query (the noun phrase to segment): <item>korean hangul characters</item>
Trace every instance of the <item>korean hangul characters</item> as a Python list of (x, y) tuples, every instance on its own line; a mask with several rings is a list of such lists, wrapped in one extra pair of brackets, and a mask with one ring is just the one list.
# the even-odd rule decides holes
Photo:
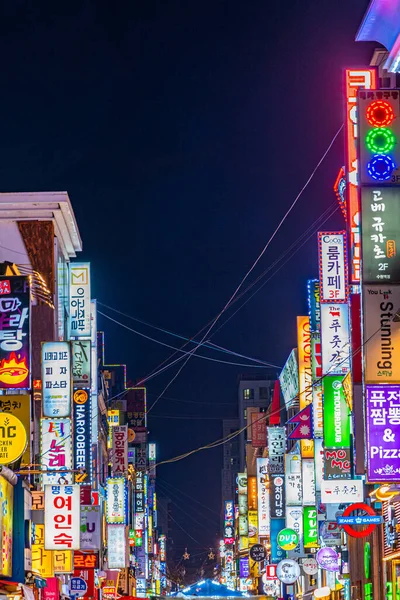
[(340, 269), (339, 260), (339, 250), (338, 246), (329, 246), (328, 251), (328, 272), (334, 271), (333, 272), (337, 274), (338, 274)]
[(61, 533), (57, 535), (53, 538), (54, 544), (57, 544), (65, 546), (67, 546), (68, 548), (72, 548), (73, 539), (71, 535), (66, 533)]
[(10, 280), (1, 280), (0, 283), (0, 295), (4, 295), (9, 294), (11, 293), (11, 289)]
[(379, 425), (383, 426), (386, 425), (386, 419), (387, 413), (388, 411), (384, 408), (371, 408), (370, 415), (371, 418), (374, 425)]
[(386, 402), (385, 391), (383, 390), (373, 389), (375, 390), (371, 390), (369, 401), (372, 404), (376, 407), (382, 408), (383, 406)]
[(336, 289), (340, 289), (341, 287), (341, 277), (340, 275), (336, 275), (334, 276), (328, 276), (327, 279), (327, 284), (329, 287), (333, 287)]
[(79, 331), (85, 329), (85, 319), (86, 315), (85, 306), (85, 297), (84, 299), (85, 292), (84, 288), (78, 287), (75, 292), (71, 299), (71, 330)]
[(57, 440), (52, 439), (49, 451), (49, 468), (64, 467), (66, 466), (65, 457), (65, 447), (61, 444), (57, 444)]
[[(4, 312), (4, 304), (5, 298), (0, 298), (0, 312), (2, 313), (0, 317), (0, 348), (9, 351), (17, 351), (21, 349), (23, 345), (23, 339), (27, 336), (27, 331), (23, 331), (25, 322), (28, 318), (28, 308), (23, 308), (21, 312), (6, 315)], [(18, 307), (21, 303), (17, 299), (11, 299), (11, 300), (18, 302)], [(12, 305), (10, 310), (15, 310), (16, 306)]]
[(385, 252), (381, 249), (381, 247), (376, 244), (375, 244), (373, 248), (374, 256), (375, 259), (385, 258), (386, 256)]
[(44, 492), (32, 491), (32, 510), (44, 510)]

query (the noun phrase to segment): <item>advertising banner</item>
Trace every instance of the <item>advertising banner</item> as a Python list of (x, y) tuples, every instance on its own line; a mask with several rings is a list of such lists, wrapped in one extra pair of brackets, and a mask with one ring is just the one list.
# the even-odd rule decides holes
[(307, 548), (318, 547), (318, 529), (317, 514), (317, 510), (315, 506), (305, 506), (303, 516), (304, 540), (304, 547)]
[(0, 277), (0, 389), (25, 388), (30, 389), (31, 385), (30, 380), (30, 290), (28, 277), (22, 276), (14, 276), (10, 277)]
[(108, 524), (126, 524), (127, 514), (127, 480), (122, 477), (117, 478), (108, 478), (106, 488), (106, 520)]
[(328, 448), (345, 448), (350, 447), (350, 426), (349, 409), (345, 397), (342, 382), (344, 377), (328, 375), (324, 377), (323, 381), (324, 397), (324, 445)]
[(284, 475), (272, 475), (270, 478), (270, 512), (271, 518), (278, 518), (280, 519), (284, 517), (285, 496)]
[(320, 303), (330, 302), (341, 303), (347, 302), (348, 292), (347, 254), (346, 241), (346, 231), (339, 231), (337, 232), (318, 232), (320, 291)]
[(299, 385), (299, 371), (297, 349), (293, 349), (288, 358), (279, 376), (279, 380), (285, 404), (287, 410), (298, 403)]
[(280, 562), (286, 555), (285, 551), (278, 546), (277, 539), (279, 533), (285, 526), (285, 519), (284, 518), (280, 519), (271, 519), (271, 535), (270, 539), (271, 547), (271, 564), (276, 564)]
[(315, 333), (320, 331), (320, 285), (319, 280), (315, 279), (311, 280), (308, 280), (307, 285), (308, 307), (309, 311), (310, 325), (310, 329), (311, 333)]
[(90, 305), (91, 301), (90, 278), (90, 263), (77, 263), (70, 263), (69, 267), (70, 273), (69, 302), (70, 306), (69, 325), (69, 338), (91, 338), (91, 314)]
[(400, 246), (400, 191), (394, 188), (364, 187), (361, 192), (362, 210), (363, 284), (377, 283), (400, 284), (400, 258), (397, 251)]
[(308, 316), (299, 316), (297, 320), (298, 350), (299, 383), (299, 407), (301, 411), (304, 408), (312, 402), (312, 382), (311, 359), (311, 342), (310, 321)]
[(288, 551), (288, 558), (295, 559), (304, 556), (304, 542), (303, 519), (303, 506), (300, 505), (296, 506), (286, 506), (286, 527), (295, 531), (299, 538), (299, 542), (296, 548)]
[(90, 389), (78, 388), (73, 391), (73, 414), (74, 432), (73, 436), (74, 442), (74, 469), (80, 471), (74, 473), (75, 483), (83, 485), (90, 485), (91, 481), (91, 412)]
[[(36, 524), (32, 523), (32, 572), (39, 575), (44, 578), (48, 578), (53, 577), (54, 573), (53, 555), (53, 551), (44, 549), (44, 524)], [(11, 577), (11, 572), (7, 575)], [(6, 575), (3, 572), (2, 575)]]
[(11, 395), (7, 394), (7, 395), (0, 396), (0, 413), (9, 413), (11, 414), (20, 420), (27, 434), (27, 446), (21, 460), (21, 465), (29, 465), (31, 462), (31, 437), (30, 433), (31, 429), (31, 424), (30, 417), (31, 411), (30, 409), (31, 399), (30, 395)]
[(27, 446), (29, 432), (27, 432), (23, 424), (18, 418), (11, 414), (6, 412), (0, 412), (0, 465), (11, 465), (21, 458), (24, 453)]
[(112, 432), (111, 470), (112, 474), (116, 476), (127, 476), (128, 470), (128, 425), (120, 425), (113, 427)]
[(50, 484), (57, 484), (61, 478), (65, 484), (72, 484), (72, 442), (71, 421), (69, 418), (57, 419), (41, 418), (41, 443), (40, 447), (41, 459), (41, 468), (48, 472), (42, 473), (42, 479), (43, 485)]
[(363, 482), (360, 478), (360, 480), (332, 481), (322, 481), (321, 490), (321, 501), (325, 504), (351, 504), (359, 502), (363, 502)]
[(90, 387), (91, 359), (91, 340), (77, 340), (71, 342), (72, 350), (72, 377), (74, 386)]
[(257, 510), (257, 477), (255, 476), (248, 476), (247, 479), (247, 485), (248, 489), (247, 493), (248, 501), (248, 509), (251, 510)]
[(0, 546), (1, 557), (0, 564), (0, 574), (11, 578), (12, 574), (13, 533), (13, 522), (14, 490), (13, 486), (3, 477), (0, 477), (0, 505), (1, 513), (0, 520), (2, 535), (2, 542)]
[(319, 332), (316, 333), (312, 333), (311, 338), (311, 353), (312, 377), (313, 419), (313, 430), (314, 438), (323, 438), (323, 403), (322, 380), (322, 352), (320, 334)]
[(302, 503), (303, 492), (302, 487), (302, 477), (301, 456), (298, 454), (285, 454), (285, 484), (286, 506), (296, 506)]
[(361, 253), (360, 216), (360, 210), (358, 194), (359, 168), (359, 162), (357, 154), (358, 123), (357, 110), (357, 92), (360, 88), (369, 89), (376, 89), (376, 69), (347, 69), (345, 72), (345, 91), (346, 95), (345, 102), (346, 112), (345, 127), (346, 149), (346, 164), (345, 169), (347, 177), (346, 194), (346, 205), (348, 217), (348, 229), (350, 233), (349, 241), (350, 251), (350, 281), (356, 284), (360, 283), (360, 263)]
[(99, 550), (101, 543), (101, 531), (100, 508), (99, 506), (81, 506), (80, 529), (80, 550)]
[(270, 536), (270, 493), (268, 479), (268, 458), (257, 458), (257, 475), (258, 509), (258, 519), (259, 537)]
[(78, 550), (80, 546), (80, 490), (78, 485), (44, 485), (45, 503), (45, 550)]
[(378, 285), (372, 286), (363, 286), (364, 328), (364, 341), (365, 383), (400, 383), (400, 361), (394, 359), (400, 352), (400, 322), (394, 322), (393, 318), (396, 312), (400, 307), (400, 286)]
[(252, 447), (265, 447), (266, 443), (266, 425), (267, 419), (265, 414), (264, 417), (262, 412), (251, 413), (251, 443)]
[(398, 482), (400, 478), (400, 385), (366, 385), (366, 438), (367, 460), (367, 473), (368, 481), (372, 483), (389, 482)]
[(321, 307), (321, 332), (322, 354), (322, 369), (323, 375), (344, 375), (350, 370), (350, 363), (351, 347), (350, 342), (348, 304), (323, 304)]
[(286, 431), (285, 427), (267, 427), (267, 439), (269, 459), (268, 470), (270, 474), (280, 473), (284, 473), (284, 456), (286, 449)]
[(315, 505), (315, 476), (314, 459), (302, 459), (302, 472), (303, 494), (303, 505)]
[(43, 415), (46, 417), (69, 417), (71, 413), (71, 370), (70, 347), (68, 342), (43, 342), (41, 350), (42, 372), (42, 397)]
[(328, 448), (324, 447), (324, 479), (328, 480), (351, 479), (351, 455), (350, 448)]

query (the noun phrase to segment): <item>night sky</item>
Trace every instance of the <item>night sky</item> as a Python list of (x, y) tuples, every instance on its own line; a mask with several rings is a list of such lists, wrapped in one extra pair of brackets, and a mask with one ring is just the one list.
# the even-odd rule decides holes
[[(92, 261), (94, 297), (105, 304), (166, 329), (191, 337), (219, 312), (268, 239), (343, 122), (343, 68), (368, 65), (373, 46), (353, 42), (368, 0), (308, 0), (287, 2), (222, 0), (204, 1), (153, 0), (40, 2), (15, 0), (0, 7), (1, 96), (0, 188), (4, 191), (68, 190), (85, 246), (81, 258)], [(262, 370), (236, 367), (193, 358), (149, 417), (149, 428), (161, 461), (222, 437), (221, 418), (235, 415), (237, 375)], [(316, 276), (316, 233), (214, 337), (213, 342), (281, 366), (296, 342), (295, 317), (305, 312), (306, 278)], [(175, 542), (195, 553), (213, 544), (219, 527), (221, 450), (202, 452), (178, 463), (158, 468), (159, 494), (169, 489), (175, 504), (174, 518), (199, 544), (174, 525)], [(336, 199), (331, 188), (344, 159), (342, 134), (253, 274), (249, 283), (286, 251)], [(139, 380), (173, 352), (143, 339), (100, 317), (100, 328), (106, 331), (106, 362), (127, 364), (130, 379)], [(176, 347), (180, 341), (99, 307), (130, 326)], [(150, 405), (176, 371), (176, 367), (148, 382)], [(339, 210), (323, 227), (344, 227)], [(200, 350), (213, 358), (230, 360), (229, 355)], [(211, 510), (191, 501), (195, 498)]]

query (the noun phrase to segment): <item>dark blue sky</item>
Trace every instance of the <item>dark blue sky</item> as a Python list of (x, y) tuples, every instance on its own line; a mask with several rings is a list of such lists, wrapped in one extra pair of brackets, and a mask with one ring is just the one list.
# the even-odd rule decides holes
[[(313, 0), (285, 2), (221, 0), (205, 1), (156, 0), (39, 2), (16, 0), (0, 8), (0, 48), (2, 59), (0, 178), (2, 191), (68, 190), (84, 242), (83, 258), (92, 261), (94, 295), (103, 302), (132, 315), (190, 336), (218, 313), (267, 240), (343, 121), (343, 69), (347, 66), (365, 66), (369, 61), (373, 47), (353, 42), (367, 0)], [(316, 275), (316, 234), (215, 337), (215, 342), (281, 365), (296, 342), (295, 317), (305, 311), (306, 279)], [(199, 405), (161, 399), (153, 415), (208, 417), (202, 420), (149, 419), (152, 439), (158, 441), (161, 460), (221, 437), (221, 417), (235, 414), (237, 375), (245, 370), (193, 358), (166, 395)], [(159, 481), (175, 485), (178, 504), (205, 526), (201, 527), (177, 509), (174, 518), (203, 545), (212, 545), (219, 521), (213, 526), (179, 490), (193, 496), (219, 514), (221, 452), (216, 449), (159, 469)], [(261, 262), (255, 276), (281, 255), (334, 201), (332, 185), (343, 160), (343, 140), (341, 136)], [(100, 324), (106, 333), (106, 361), (127, 363), (131, 379), (144, 376), (169, 354), (168, 350), (138, 337), (100, 318)], [(161, 392), (174, 370), (149, 382), (149, 394)], [(344, 226), (339, 211), (326, 225), (326, 229)], [(195, 546), (193, 541), (177, 533), (178, 543)]]

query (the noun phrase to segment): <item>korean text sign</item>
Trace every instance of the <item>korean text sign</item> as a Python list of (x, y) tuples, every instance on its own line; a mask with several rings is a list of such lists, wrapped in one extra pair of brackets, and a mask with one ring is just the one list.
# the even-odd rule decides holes
[(363, 255), (363, 283), (387, 283), (396, 284), (400, 283), (400, 258), (399, 254), (400, 242), (400, 190), (393, 188), (378, 188), (362, 188), (362, 233)]
[(44, 485), (45, 499), (45, 549), (50, 550), (64, 549), (71, 550), (78, 550), (80, 547), (80, 488), (76, 485)]
[(127, 496), (126, 479), (122, 477), (117, 478), (111, 478), (107, 479), (107, 486), (106, 490), (107, 494), (107, 504), (106, 519), (108, 524), (126, 524), (127, 514)]
[(72, 483), (72, 448), (71, 425), (71, 420), (67, 418), (63, 419), (46, 419), (41, 419), (41, 467), (48, 472), (43, 474), (43, 484), (58, 483), (59, 477), (63, 477), (64, 482)]
[(21, 388), (30, 388), (30, 293), (28, 277), (13, 276), (11, 277), (0, 277), (0, 389)]
[(364, 327), (364, 340), (369, 340), (364, 345), (365, 375), (365, 383), (400, 383), (400, 361), (396, 358), (400, 352), (400, 323), (392, 320), (400, 305), (400, 286), (384, 285), (363, 286)]
[(342, 303), (347, 301), (348, 291), (347, 279), (346, 242), (346, 232), (341, 231), (337, 232), (319, 232), (318, 236), (320, 275), (320, 303), (329, 302)]
[(128, 425), (119, 425), (112, 428), (112, 445), (111, 456), (112, 474), (118, 477), (119, 475), (127, 476), (128, 466)]
[(69, 417), (71, 413), (71, 370), (70, 347), (67, 342), (46, 342), (42, 344), (42, 381), (43, 415), (46, 417)]
[(392, 385), (366, 385), (366, 441), (368, 470), (367, 468), (368, 482), (397, 482), (400, 478), (400, 385)]
[(304, 408), (312, 402), (312, 380), (311, 357), (311, 343), (310, 320), (308, 316), (299, 316), (297, 319), (298, 352), (299, 384), (299, 404), (300, 410)]
[(258, 509), (258, 516), (259, 536), (261, 537), (270, 535), (270, 498), (268, 484), (268, 458), (256, 458), (257, 478), (257, 487)]
[(268, 427), (267, 432), (268, 448), (269, 458), (268, 469), (269, 473), (276, 473), (280, 474), (284, 472), (284, 456), (286, 449), (286, 431), (285, 427)]
[(112, 525), (110, 523), (107, 527), (108, 547), (108, 565), (110, 569), (114, 569), (125, 568), (126, 564), (126, 531), (124, 525)]
[(303, 495), (302, 490), (302, 477), (301, 456), (298, 454), (285, 454), (285, 484), (286, 506), (301, 504)]
[(72, 373), (74, 385), (79, 385), (89, 387), (90, 383), (91, 355), (91, 340), (77, 340), (71, 342), (72, 358)]
[(323, 375), (344, 375), (350, 370), (350, 358), (351, 350), (349, 328), (349, 313), (347, 304), (338, 304), (321, 304), (321, 333), (322, 355), (322, 369)]
[(297, 349), (293, 349), (288, 358), (279, 376), (280, 385), (285, 403), (287, 409), (297, 404), (298, 400), (299, 386), (299, 377), (298, 362)]
[(71, 338), (90, 338), (91, 334), (91, 314), (90, 269), (90, 263), (70, 263), (70, 305), (69, 330)]

